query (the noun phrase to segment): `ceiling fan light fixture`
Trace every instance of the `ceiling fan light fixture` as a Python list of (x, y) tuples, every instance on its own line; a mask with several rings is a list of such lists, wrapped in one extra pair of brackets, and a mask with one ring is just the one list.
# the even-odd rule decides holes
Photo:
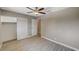
[(38, 12), (34, 12), (35, 16), (36, 15), (40, 14)]
[(36, 9), (33, 9), (29, 7), (26, 7), (31, 10), (33, 11), (31, 12), (27, 12), (30, 13), (34, 13), (36, 15), (43, 14), (47, 14), (43, 11), (44, 9), (45, 8), (40, 8), (40, 9), (37, 7), (34, 8)]

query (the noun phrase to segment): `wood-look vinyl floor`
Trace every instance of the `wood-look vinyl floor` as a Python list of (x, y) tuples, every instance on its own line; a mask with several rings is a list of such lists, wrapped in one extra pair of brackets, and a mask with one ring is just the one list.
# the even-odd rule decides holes
[(4, 43), (2, 49), (1, 47), (0, 51), (73, 51), (73, 50), (63, 46), (57, 44), (53, 42), (49, 41), (45, 39), (43, 39), (37, 36), (33, 37), (21, 40), (17, 40), (11, 41)]

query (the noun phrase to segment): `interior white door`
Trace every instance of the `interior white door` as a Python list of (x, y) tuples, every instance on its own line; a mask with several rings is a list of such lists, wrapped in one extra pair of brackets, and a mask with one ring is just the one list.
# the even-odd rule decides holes
[(36, 19), (32, 19), (32, 36), (37, 35), (37, 20)]
[(17, 40), (20, 40), (28, 37), (28, 23), (26, 22), (28, 22), (27, 19), (28, 18), (25, 18), (19, 17), (17, 21)]

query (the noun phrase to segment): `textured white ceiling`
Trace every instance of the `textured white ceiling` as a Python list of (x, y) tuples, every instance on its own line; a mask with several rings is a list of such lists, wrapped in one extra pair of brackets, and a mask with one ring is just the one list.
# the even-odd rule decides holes
[[(33, 13), (26, 13), (30, 11), (32, 10), (30, 10), (25, 7), (1, 7), (1, 9), (2, 9), (15, 12), (28, 15), (35, 16), (37, 16)], [(47, 13), (54, 12), (67, 8), (68, 7), (45, 7), (44, 13), (45, 12)], [(37, 15), (40, 16), (44, 14), (42, 14)], [(34, 9), (34, 7), (30, 7), (33, 9)], [(40, 7), (39, 6), (39, 8), (40, 8)]]

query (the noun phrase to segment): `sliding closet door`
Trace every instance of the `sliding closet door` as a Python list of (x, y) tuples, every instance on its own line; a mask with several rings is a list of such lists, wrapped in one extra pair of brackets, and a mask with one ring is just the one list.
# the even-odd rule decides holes
[(19, 17), (18, 17), (17, 24), (17, 40), (20, 40), (28, 37), (28, 24), (27, 21), (28, 23), (27, 18)]

